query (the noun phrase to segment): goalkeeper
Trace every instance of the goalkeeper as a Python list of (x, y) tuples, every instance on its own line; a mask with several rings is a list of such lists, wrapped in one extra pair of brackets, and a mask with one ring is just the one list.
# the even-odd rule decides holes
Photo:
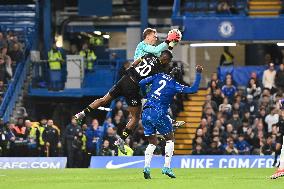
[(175, 29), (169, 31), (168, 34), (167, 39), (162, 43), (157, 46), (155, 46), (157, 42), (158, 39), (157, 32), (155, 29), (150, 28), (146, 28), (143, 33), (143, 41), (142, 41), (137, 45), (134, 56), (134, 60), (136, 60), (144, 56), (145, 55), (150, 53), (156, 56), (156, 57), (160, 57), (161, 52), (165, 50), (172, 50), (175, 45), (181, 40), (182, 36), (179, 30)]

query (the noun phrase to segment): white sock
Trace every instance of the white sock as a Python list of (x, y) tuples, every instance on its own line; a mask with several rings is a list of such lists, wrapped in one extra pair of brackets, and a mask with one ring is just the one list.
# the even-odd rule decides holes
[(145, 166), (143, 167), (150, 167), (151, 160), (154, 152), (156, 148), (156, 146), (152, 144), (149, 144), (146, 149), (145, 152)]
[(166, 167), (170, 168), (171, 159), (173, 155), (174, 149), (174, 142), (172, 140), (168, 140), (167, 142), (166, 140), (165, 153), (165, 162), (164, 167)]
[[(279, 169), (284, 169), (284, 144), (282, 144), (280, 158), (280, 164)], [(283, 138), (284, 140), (284, 137)]]

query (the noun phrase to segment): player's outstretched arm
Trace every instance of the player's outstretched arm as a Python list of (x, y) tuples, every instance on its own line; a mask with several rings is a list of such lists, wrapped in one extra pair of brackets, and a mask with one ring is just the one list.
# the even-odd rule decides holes
[(195, 81), (191, 87), (185, 86), (178, 84), (181, 86), (176, 85), (176, 88), (178, 92), (183, 93), (196, 93), (198, 90), (200, 84), (201, 78), (201, 74), (203, 70), (203, 67), (201, 65), (197, 65), (196, 68), (196, 74)]
[(144, 51), (148, 53), (157, 54), (163, 51), (168, 49), (168, 43), (164, 42), (162, 43), (157, 46), (155, 46), (147, 44), (146, 45), (144, 49)]

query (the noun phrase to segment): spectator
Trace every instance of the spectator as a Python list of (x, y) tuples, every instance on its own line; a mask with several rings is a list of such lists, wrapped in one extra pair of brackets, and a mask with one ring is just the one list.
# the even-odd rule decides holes
[(43, 132), (42, 138), (45, 143), (45, 147), (46, 151), (45, 152), (47, 157), (57, 157), (58, 155), (58, 148), (61, 148), (61, 144), (59, 140), (59, 134), (58, 130), (54, 128), (54, 125), (53, 120), (49, 119), (47, 122), (47, 126)]
[(272, 143), (273, 141), (272, 142), (272, 137), (270, 136), (268, 136), (264, 144), (261, 149), (261, 155), (273, 155), (273, 154), (275, 150)]
[(216, 89), (216, 90), (212, 95), (212, 100), (215, 101), (218, 107), (220, 106), (221, 103), (222, 105), (223, 99), (221, 89)]
[(210, 147), (207, 152), (208, 155), (222, 155), (223, 153), (218, 147), (218, 142), (213, 141), (210, 145)]
[(249, 114), (253, 117), (251, 118), (255, 118), (257, 115), (258, 111), (258, 107), (256, 103), (255, 102), (254, 100), (253, 102), (253, 96), (251, 95), (247, 95), (247, 103), (246, 103), (244, 108), (246, 112), (247, 111), (251, 113)]
[(270, 110), (270, 114), (269, 114), (265, 117), (265, 121), (267, 125), (267, 132), (271, 134), (272, 130), (272, 125), (278, 123), (279, 119), (279, 114), (277, 113), (277, 109), (274, 107), (273, 106)]
[(209, 89), (214, 81), (214, 85), (215, 83), (218, 88), (221, 88), (222, 84), (222, 83), (218, 78), (217, 72), (213, 72), (211, 75), (211, 79), (208, 83), (208, 87)]
[(8, 141), (8, 128), (7, 130), (5, 123), (4, 125), (3, 119), (0, 118), (0, 157), (7, 157), (8, 155), (8, 151), (7, 147), (9, 139)]
[(13, 130), (14, 130), (15, 124), (13, 123), (8, 123), (7, 137), (9, 145), (9, 150), (8, 148), (9, 152), (8, 153), (9, 157), (19, 157), (19, 154), (16, 154), (15, 149), (15, 145), (16, 137)]
[(205, 155), (206, 153), (204, 149), (203, 149), (201, 145), (197, 145), (193, 148), (192, 155)]
[[(67, 125), (65, 130), (64, 137), (65, 145), (67, 153), (67, 167), (71, 168), (80, 166), (78, 160), (79, 159), (80, 160), (82, 156), (81, 152), (82, 142), (82, 136), (83, 138), (82, 129), (78, 125), (75, 119), (72, 119), (70, 124)], [(79, 156), (79, 158), (77, 157), (75, 156)]]
[(94, 62), (97, 58), (97, 57), (94, 52), (95, 51), (90, 50), (88, 45), (89, 44), (85, 43), (82, 45), (82, 49), (79, 54), (80, 54), (80, 56), (84, 58), (85, 67), (85, 71), (88, 72), (93, 72), (94, 70)]
[[(92, 124), (87, 128), (86, 133), (87, 144), (86, 145), (87, 152), (90, 156), (89, 157), (89, 161), (92, 155), (93, 156), (97, 155), (97, 151), (99, 139), (101, 135), (101, 132), (99, 128), (99, 123), (97, 119), (93, 119)], [(113, 128), (109, 127), (107, 131), (108, 131)]]
[(276, 73), (275, 80), (275, 84), (278, 90), (279, 91), (283, 93), (284, 91), (284, 63), (282, 63), (281, 65), (280, 63), (279, 69)]
[(6, 69), (6, 66), (3, 55), (1, 53), (0, 56), (0, 79), (2, 82), (3, 80), (5, 84), (6, 83), (8, 76)]
[(242, 155), (249, 155), (250, 153), (250, 146), (247, 142), (247, 141), (244, 140), (244, 135), (242, 134), (240, 134), (238, 138), (238, 142), (236, 144), (236, 149), (237, 149), (239, 154)]
[(116, 137), (117, 133), (117, 129), (115, 127), (113, 128), (109, 127), (107, 131), (107, 133), (105, 137), (104, 136), (103, 140), (108, 140), (110, 143), (110, 148), (111, 150), (115, 150), (116, 148), (114, 144), (117, 139)]
[(4, 96), (4, 94), (6, 91), (7, 90), (4, 84), (4, 81), (0, 80), (0, 95), (3, 96)]
[(259, 98), (261, 93), (261, 89), (259, 85), (258, 87), (256, 80), (253, 78), (252, 77), (249, 81), (249, 83), (246, 89), (248, 95), (252, 95), (254, 100), (260, 99)]
[(228, 78), (228, 80), (227, 78), (225, 84), (222, 88), (222, 91), (223, 97), (228, 97), (229, 103), (232, 103), (234, 99), (234, 97), (236, 93), (237, 89), (236, 88), (232, 83), (232, 79)]
[(229, 101), (227, 97), (224, 97), (223, 102), (219, 107), (219, 111), (226, 114), (230, 114), (232, 110), (232, 106), (233, 105), (229, 104)]
[(3, 56), (6, 68), (6, 72), (9, 79), (11, 79), (13, 75), (12, 66), (12, 62), (11, 58), (7, 53), (8, 48), (5, 46), (1, 48), (1, 53)]
[(215, 112), (219, 111), (218, 110), (218, 108), (216, 102), (212, 100), (212, 96), (209, 94), (206, 95), (206, 100), (203, 106), (203, 109), (205, 109), (206, 104), (210, 104), (211, 107), (214, 111)]
[(220, 59), (220, 66), (230, 66), (234, 65), (234, 58), (233, 54), (229, 51), (229, 47), (224, 47), (224, 51), (221, 56)]
[(227, 141), (227, 145), (225, 149), (225, 155), (237, 155), (238, 153), (238, 151), (235, 147), (234, 141), (230, 138), (228, 138)]
[(49, 90), (59, 91), (60, 90), (63, 88), (62, 83), (62, 62), (65, 60), (63, 60), (61, 52), (57, 49), (56, 44), (54, 43), (51, 50), (48, 52), (48, 56), (49, 68), (50, 69), (49, 74), (50, 77), (48, 78), (50, 79)]
[(269, 66), (269, 68), (264, 71), (263, 75), (262, 84), (263, 82), (263, 87), (266, 88), (270, 89), (273, 94), (275, 90), (275, 80), (276, 72), (274, 68), (274, 63), (270, 63)]
[(76, 44), (71, 44), (70, 49), (70, 50), (69, 54), (72, 55), (79, 55), (78, 49)]
[(5, 47), (3, 46), (7, 46), (7, 42), (2, 32), (0, 32), (0, 48)]
[(99, 154), (101, 156), (113, 156), (114, 155), (114, 151), (109, 148), (109, 141), (108, 140), (104, 140), (102, 147)]
[(13, 47), (11, 51), (10, 50), (8, 54), (11, 58), (12, 64), (13, 73), (15, 73), (16, 67), (18, 64), (19, 63), (24, 60), (24, 56), (23, 52), (20, 48), (20, 44), (19, 43), (15, 43), (14, 45), (13, 43)]
[(24, 119), (22, 118), (18, 118), (17, 124), (12, 128), (13, 133), (15, 136), (16, 137), (14, 143), (15, 143), (15, 147), (14, 152), (18, 157), (24, 157), (28, 156), (27, 142), (28, 136), (28, 130), (24, 124)]
[(232, 136), (233, 134), (234, 128), (232, 124), (228, 123), (226, 126), (226, 130), (224, 131), (222, 135), (222, 139), (223, 143), (225, 143), (227, 139), (228, 138)]

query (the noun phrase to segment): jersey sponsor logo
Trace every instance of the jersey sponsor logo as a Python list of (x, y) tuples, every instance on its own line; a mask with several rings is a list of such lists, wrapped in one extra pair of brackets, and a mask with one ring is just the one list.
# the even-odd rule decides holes
[(113, 160), (109, 161), (106, 165), (106, 168), (109, 169), (115, 169), (122, 168), (133, 165), (144, 162), (144, 160), (135, 161), (131, 162), (117, 164), (113, 164)]

